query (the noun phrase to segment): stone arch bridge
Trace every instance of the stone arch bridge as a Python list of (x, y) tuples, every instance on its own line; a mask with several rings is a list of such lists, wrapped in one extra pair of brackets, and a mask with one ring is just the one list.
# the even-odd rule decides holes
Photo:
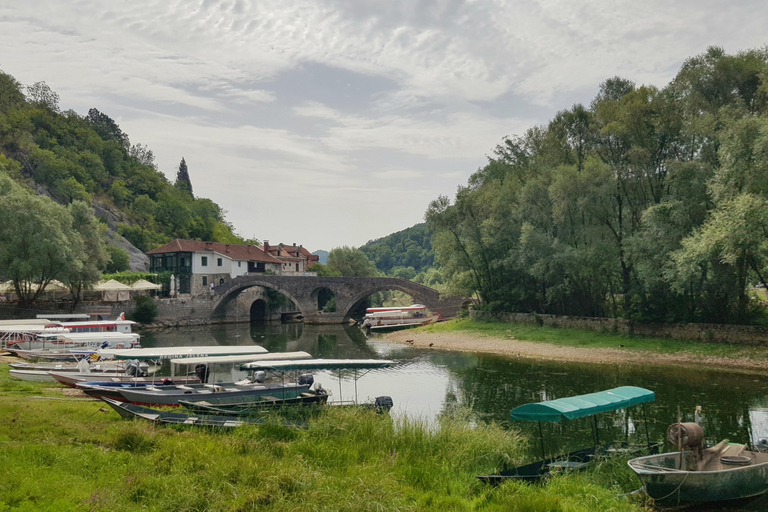
[[(290, 276), (248, 275), (239, 277), (213, 288), (214, 293), (211, 316), (213, 321), (227, 319), (229, 307), (243, 291), (255, 286), (276, 290), (291, 299), (300, 311), (306, 323), (342, 323), (348, 319), (353, 309), (367, 297), (378, 291), (395, 290), (401, 291), (411, 296), (416, 303), (424, 304), (429, 310), (446, 318), (454, 317), (470, 300), (459, 297), (440, 297), (439, 292), (426, 286), (405, 279), (393, 278)], [(335, 295), (337, 312), (326, 313), (318, 310), (318, 294), (324, 289), (329, 290)]]

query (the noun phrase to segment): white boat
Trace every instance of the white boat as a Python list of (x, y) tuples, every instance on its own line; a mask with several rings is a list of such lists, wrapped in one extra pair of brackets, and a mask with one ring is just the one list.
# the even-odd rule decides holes
[(45, 332), (36, 334), (33, 340), (11, 343), (7, 348), (17, 348), (23, 350), (42, 350), (67, 351), (73, 349), (91, 349), (108, 348), (123, 349), (138, 348), (140, 344), (140, 337), (137, 333), (127, 332), (115, 332), (106, 331), (102, 332), (79, 332), (51, 333)]
[(407, 307), (390, 307), (368, 308), (361, 324), (362, 328), (369, 332), (385, 332), (408, 328), (421, 326), (436, 322), (439, 317), (430, 313), (424, 305), (419, 304), (415, 304)]
[[(151, 360), (176, 359), (194, 357), (219, 356), (229, 356), (255, 354), (263, 354), (268, 351), (264, 348), (258, 345), (236, 346), (225, 346), (215, 345), (213, 346), (162, 347), (158, 348), (144, 348), (124, 350), (114, 349), (104, 349), (97, 351), (101, 358), (106, 359), (128, 359)], [(76, 355), (80, 354), (84, 355), (88, 352), (73, 350), (72, 353)]]

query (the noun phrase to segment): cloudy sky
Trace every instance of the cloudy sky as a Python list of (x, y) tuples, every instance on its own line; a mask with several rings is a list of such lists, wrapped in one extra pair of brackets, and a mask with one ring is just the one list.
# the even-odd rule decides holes
[(673, 77), (685, 59), (718, 44), (730, 52), (767, 45), (768, 2), (759, 1), (494, 0), (315, 0), (6, 0), (0, 3), (0, 68), (26, 85), (43, 80), (61, 95), (60, 107), (84, 114), (93, 106), (115, 119), (134, 142), (144, 144), (154, 152), (159, 169), (173, 181), (182, 155), (187, 160), (195, 194), (218, 202), (241, 235), (274, 242), (299, 243), (312, 250), (361, 244), (421, 222), (428, 203), (440, 194), (453, 195), (505, 135), (519, 134), (578, 102), (589, 103), (603, 80), (616, 75), (661, 87)]

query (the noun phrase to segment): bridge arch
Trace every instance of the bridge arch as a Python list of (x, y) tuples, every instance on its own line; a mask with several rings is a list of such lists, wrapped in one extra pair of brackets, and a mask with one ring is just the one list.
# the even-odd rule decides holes
[[(232, 303), (236, 301), (242, 292), (251, 288), (258, 286), (264, 288), (273, 290), (282, 294), (289, 298), (298, 307), (298, 301), (289, 291), (272, 282), (262, 282), (255, 281), (245, 284), (241, 284), (231, 288), (227, 293), (219, 297), (213, 309), (211, 317), (221, 319), (227, 317), (228, 310)], [(218, 289), (227, 287), (231, 282), (222, 284), (214, 288), (215, 293)], [(253, 313), (253, 305), (260, 300), (266, 303), (265, 299), (259, 299), (251, 304), (249, 315)]]
[[(395, 283), (388, 285), (371, 286), (370, 288), (361, 290), (355, 295), (345, 304), (344, 317), (347, 319), (360, 303), (373, 294), (377, 292), (396, 290), (408, 294), (413, 299), (414, 303), (419, 303), (424, 305), (431, 309), (430, 305), (435, 297), (430, 294), (418, 293), (422, 291), (410, 286), (405, 286), (399, 283)], [(436, 291), (428, 289), (436, 295)], [(336, 307), (340, 310), (338, 302)]]
[[(415, 301), (423, 304), (433, 312), (439, 314), (444, 318), (454, 316), (461, 308), (466, 299), (458, 297), (441, 297), (438, 291), (423, 285), (403, 279), (379, 277), (373, 278), (349, 277), (288, 276), (244, 275), (214, 287), (214, 297), (211, 305), (212, 317), (227, 318), (227, 309), (242, 291), (255, 286), (259, 286), (280, 292), (292, 300), (307, 323), (331, 324), (344, 322), (354, 306), (370, 295), (379, 291), (396, 290), (410, 295)], [(334, 294), (336, 301), (336, 312), (318, 311), (318, 296), (323, 288)]]

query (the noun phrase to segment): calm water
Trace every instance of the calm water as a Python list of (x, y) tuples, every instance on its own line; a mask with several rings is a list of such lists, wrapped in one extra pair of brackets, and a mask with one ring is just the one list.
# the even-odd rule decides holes
[[(695, 408), (699, 404), (703, 410), (703, 424), (709, 444), (726, 438), (734, 442), (755, 442), (762, 437), (768, 437), (768, 376), (688, 368), (675, 368), (629, 365), (595, 365), (554, 363), (470, 353), (455, 353), (397, 345), (380, 338), (366, 339), (358, 329), (339, 326), (308, 326), (301, 324), (269, 326), (250, 326), (246, 324), (230, 324), (170, 330), (142, 335), (143, 346), (211, 345), (260, 345), (272, 352), (305, 351), (319, 358), (376, 358), (397, 360), (397, 365), (387, 369), (372, 371), (357, 380), (357, 395), (360, 401), (383, 395), (390, 395), (396, 404), (393, 413), (432, 420), (456, 405), (470, 407), (478, 421), (497, 421), (511, 426), (509, 410), (526, 403), (593, 392), (624, 385), (640, 386), (655, 391), (657, 400), (647, 406), (648, 423), (644, 422), (643, 406), (598, 416), (600, 442), (627, 439), (644, 442), (646, 425), (652, 440), (662, 440), (669, 424), (676, 422), (679, 410), (684, 420), (692, 421)], [(544, 424), (545, 449), (550, 452), (587, 446), (594, 440), (591, 419), (583, 419), (563, 424)], [(314, 379), (333, 392), (332, 400), (355, 400), (355, 382), (350, 376), (318, 371)], [(540, 453), (537, 424), (516, 423), (514, 427), (534, 436), (533, 454)], [(219, 369), (216, 378), (225, 380), (242, 375)], [(768, 503), (761, 499), (759, 508), (747, 507), (738, 510), (764, 510)]]

